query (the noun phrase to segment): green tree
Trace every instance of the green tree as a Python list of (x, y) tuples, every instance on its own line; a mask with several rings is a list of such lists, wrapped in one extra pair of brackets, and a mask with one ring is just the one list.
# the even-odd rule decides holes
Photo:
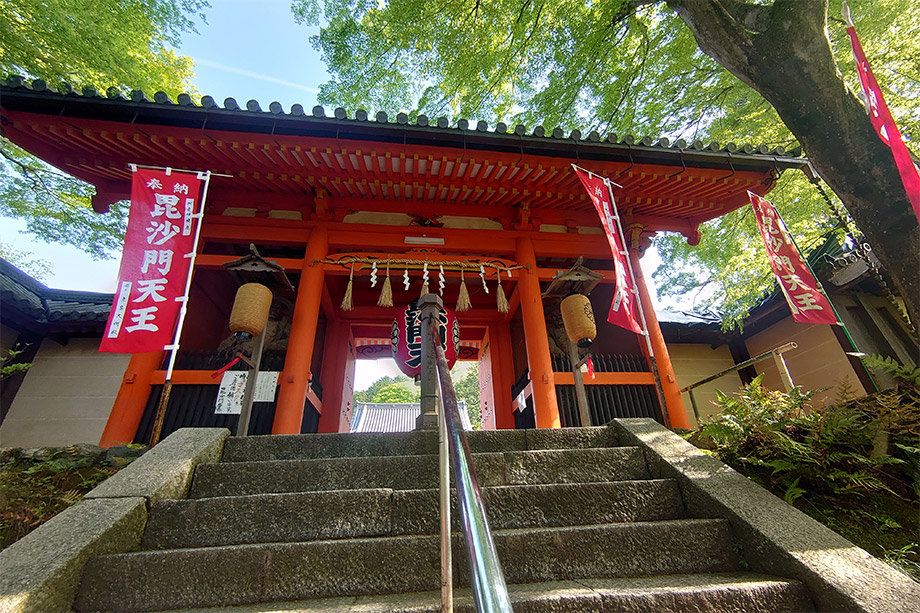
[[(321, 87), (320, 102), (430, 114), (624, 133), (660, 133), (692, 139), (735, 140), (803, 148), (819, 173), (839, 197), (895, 281), (915, 321), (920, 317), (920, 263), (902, 254), (920, 252), (920, 232), (889, 150), (877, 137), (857, 96), (858, 86), (838, 0), (823, 0), (614, 0), (607, 2), (519, 0), (460, 0), (446, 4), (414, 0), (294, 0), (295, 18), (309, 24), (324, 19), (324, 27), (312, 43), (321, 51), (333, 78)], [(767, 276), (762, 255), (751, 257), (756, 242), (751, 215), (740, 212), (707, 225), (700, 249), (692, 253), (674, 237), (658, 241), (681, 275), (664, 288), (676, 292), (706, 286), (732, 290), (721, 302), (731, 311), (743, 311), (764, 286)], [(868, 54), (904, 134), (915, 143), (920, 137), (920, 110), (915, 102), (920, 91), (920, 4), (897, 0), (852, 1)], [(833, 224), (814, 191), (800, 178), (785, 181), (780, 207), (807, 244)]]
[[(94, 87), (103, 92), (112, 88), (126, 95), (134, 88), (150, 93), (163, 91), (174, 97), (183, 91), (192, 91), (193, 62), (190, 58), (176, 55), (171, 46), (178, 44), (180, 35), (194, 30), (192, 15), (202, 17), (207, 0), (59, 0), (52, 2), (37, 2), (33, 0), (4, 0), (0, 5), (0, 77), (15, 75), (45, 80), (50, 87), (60, 89), (69, 85), (79, 90), (83, 87)], [(90, 206), (91, 186), (58, 171), (0, 137), (0, 214), (26, 220), (28, 230), (43, 240), (74, 245), (99, 258), (110, 257), (108, 252), (120, 247), (126, 224), (127, 206), (114, 206), (108, 215), (95, 215)]]
[[(354, 402), (417, 402), (419, 399), (419, 391), (414, 387), (414, 383), (407, 377), (403, 375), (399, 375), (395, 377), (384, 376), (376, 380), (366, 390), (354, 392)], [(387, 397), (393, 394), (392, 390), (385, 393), (383, 390), (389, 388), (395, 389), (400, 387), (413, 397), (407, 400), (378, 400), (382, 397)]]
[(480, 397), (480, 387), (478, 363), (473, 363), (471, 367), (467, 369), (462, 376), (452, 377), (455, 391), (459, 401), (464, 402), (469, 415), (472, 427), (477, 430), (481, 428)]
[(32, 252), (15, 250), (10, 245), (0, 242), (0, 258), (2, 258), (41, 282), (45, 282), (50, 275), (52, 271), (50, 262), (40, 258), (36, 258)]
[(389, 383), (382, 387), (373, 397), (371, 402), (378, 403), (418, 403), (420, 399), (420, 393), (418, 388), (410, 388), (404, 383)]

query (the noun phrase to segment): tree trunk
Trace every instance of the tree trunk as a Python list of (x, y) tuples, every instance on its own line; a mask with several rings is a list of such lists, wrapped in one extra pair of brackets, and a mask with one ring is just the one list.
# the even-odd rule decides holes
[(862, 105), (845, 84), (833, 58), (826, 26), (828, 0), (777, 0), (770, 6), (748, 4), (739, 0), (666, 0), (692, 31), (701, 49), (770, 102), (801, 145), (815, 169), (840, 198), (894, 282), (907, 307), (908, 313), (915, 327), (920, 327), (920, 228), (902, 183), (890, 149), (878, 137)]

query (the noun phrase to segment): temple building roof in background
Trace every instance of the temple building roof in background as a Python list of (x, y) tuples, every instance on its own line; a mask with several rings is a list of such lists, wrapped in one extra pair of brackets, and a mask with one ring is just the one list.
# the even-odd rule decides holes
[(0, 322), (14, 329), (46, 335), (58, 334), (75, 335), (100, 334), (106, 323), (114, 294), (51, 289), (0, 257)]

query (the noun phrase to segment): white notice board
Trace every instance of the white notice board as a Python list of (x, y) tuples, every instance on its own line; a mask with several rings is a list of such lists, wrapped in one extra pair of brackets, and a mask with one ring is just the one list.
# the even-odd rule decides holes
[[(241, 412), (248, 371), (225, 371), (222, 377), (215, 406), (215, 414), (240, 414)], [(257, 375), (253, 402), (274, 402), (277, 383), (280, 373), (279, 371), (263, 371)]]

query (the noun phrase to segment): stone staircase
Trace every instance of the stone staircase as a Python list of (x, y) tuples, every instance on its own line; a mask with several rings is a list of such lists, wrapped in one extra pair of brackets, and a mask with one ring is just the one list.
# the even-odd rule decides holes
[[(239, 611), (439, 611), (439, 556), (436, 433), (344, 434), (233, 438), (227, 440), (221, 463), (198, 465), (188, 499), (159, 501), (150, 510), (140, 551), (89, 558), (73, 607), (78, 611), (148, 611), (204, 609)], [(688, 518), (677, 481), (651, 478), (642, 449), (618, 445), (613, 428), (472, 432), (469, 439), (489, 519), (516, 611), (800, 611), (813, 609), (803, 584), (744, 571), (727, 520)], [(454, 562), (455, 584), (469, 586), (468, 570), (455, 511)], [(455, 589), (456, 611), (474, 611), (468, 588)]]

